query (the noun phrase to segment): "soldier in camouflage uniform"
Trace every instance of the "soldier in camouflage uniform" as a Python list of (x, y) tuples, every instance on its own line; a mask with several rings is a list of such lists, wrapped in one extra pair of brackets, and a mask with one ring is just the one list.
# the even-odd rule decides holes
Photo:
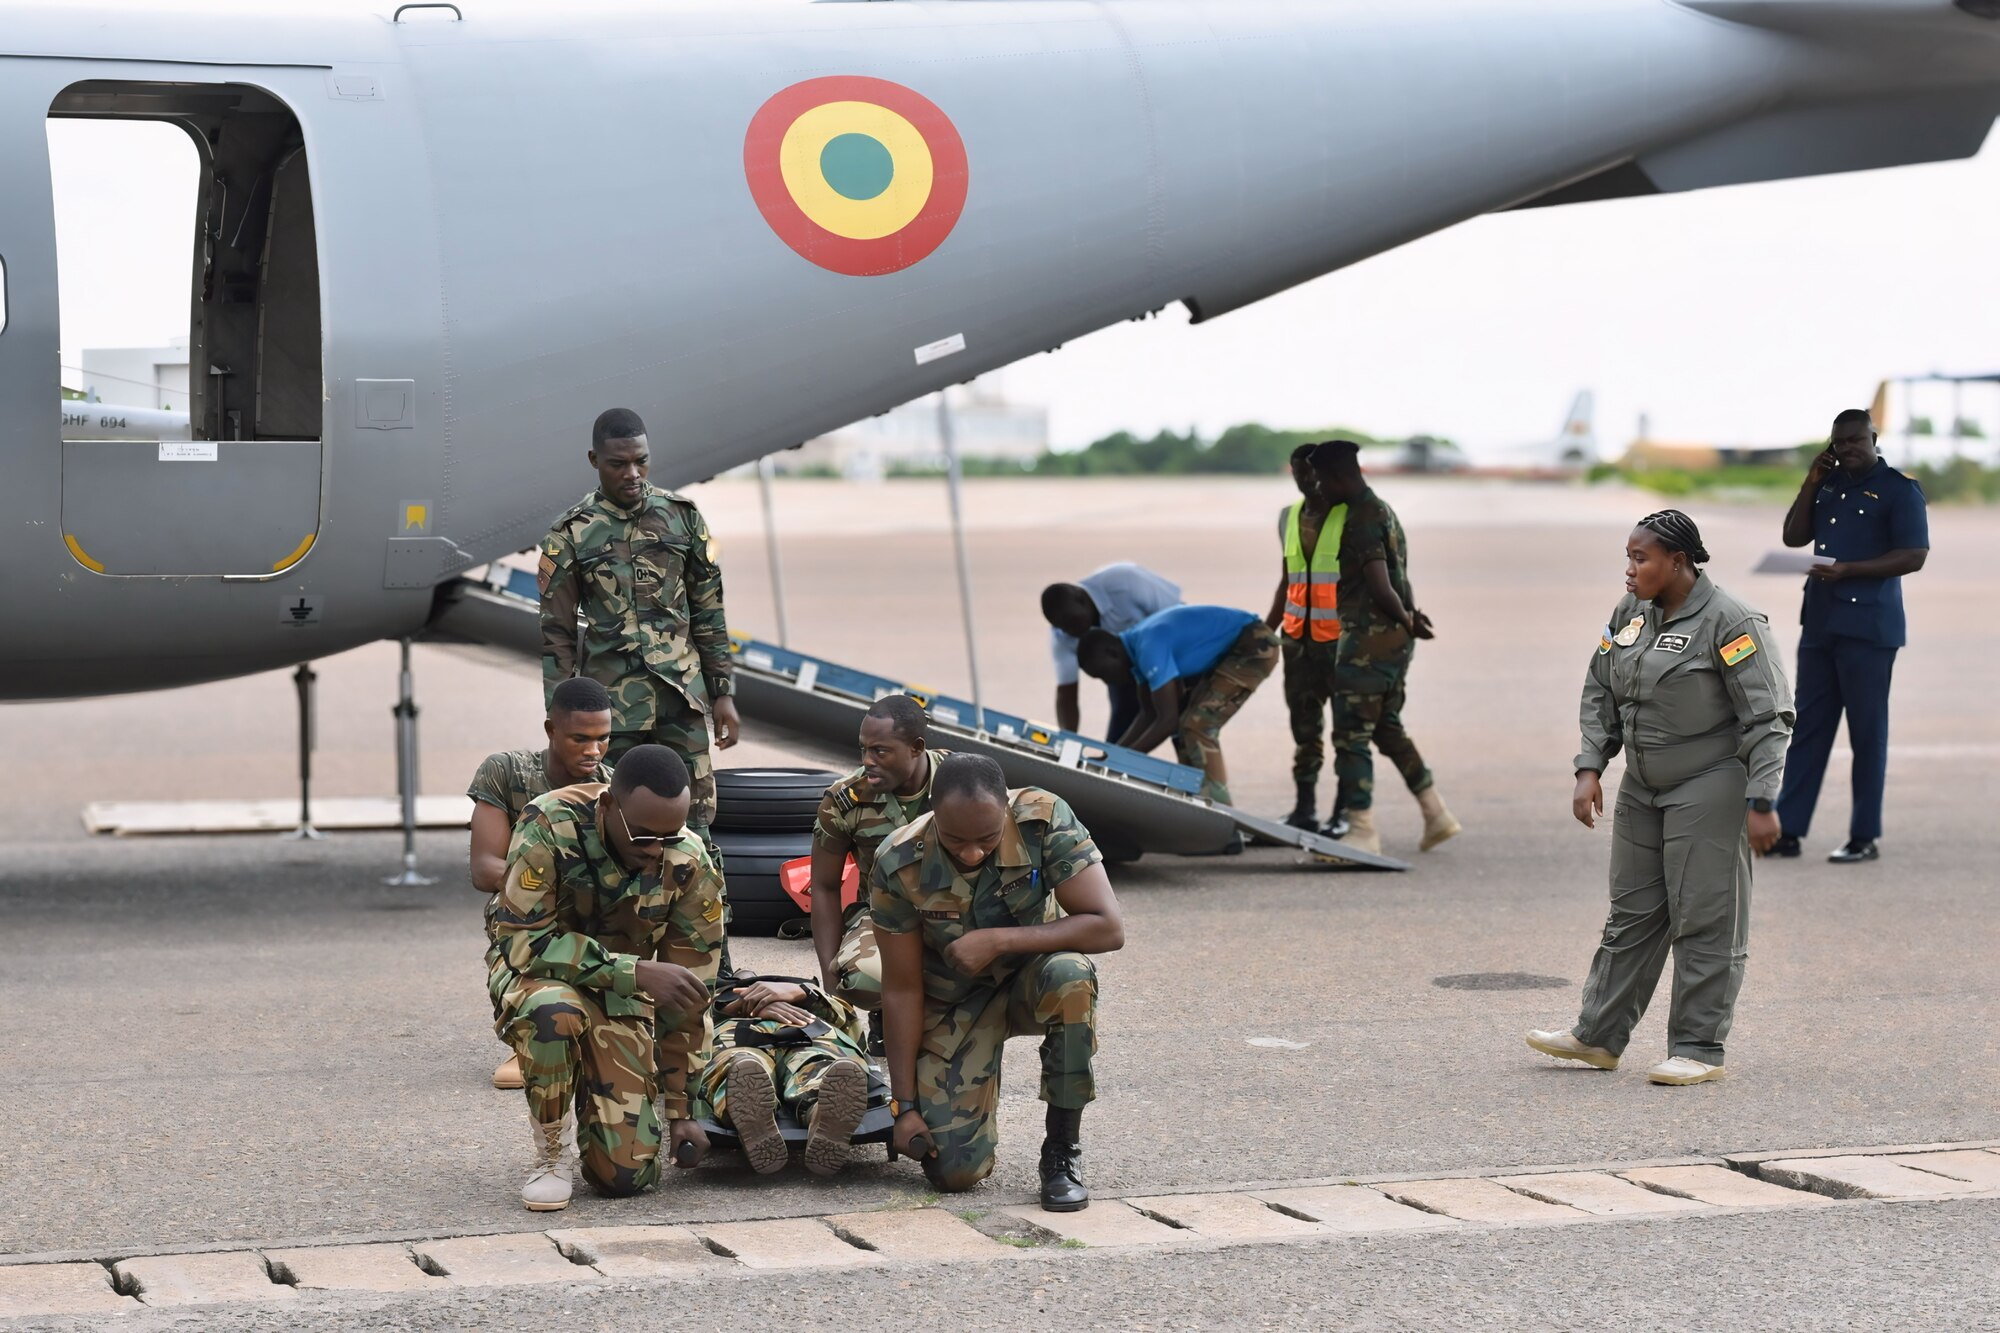
[[(932, 779), (936, 761), (948, 752), (926, 748), (927, 720), (921, 705), (908, 695), (889, 695), (871, 705), (860, 728), (861, 766), (827, 788), (815, 822), (812, 858), (812, 928), (822, 981), (844, 1001), (872, 1014), (881, 1008), (881, 972), (874, 932), (868, 920), (867, 893), (878, 848), (893, 832), (929, 811)], [(843, 911), (841, 885), (846, 861), (853, 857), (864, 889), (856, 904)]]
[[(466, 794), (474, 801), (470, 822), (470, 867), (473, 886), (488, 895), (484, 910), (489, 974), (499, 954), (494, 924), (499, 892), (504, 887), (507, 856), (513, 828), (532, 800), (550, 790), (587, 782), (608, 782), (611, 771), (600, 763), (611, 735), (610, 699), (600, 684), (587, 678), (573, 678), (556, 687), (544, 727), (549, 744), (543, 749), (500, 752), (488, 756), (476, 772)], [(518, 1057), (512, 1054), (496, 1068), (491, 1080), (497, 1089), (518, 1089), (524, 1085)], [(495, 1020), (501, 1015), (495, 1000)]]
[(1004, 1042), (1013, 1035), (1041, 1035), (1041, 1099), (1048, 1105), (1040, 1168), (1042, 1206), (1054, 1212), (1086, 1208), (1090, 1197), (1080, 1178), (1082, 1108), (1093, 1099), (1097, 977), (1089, 955), (1119, 950), (1125, 940), (1119, 907), (1091, 836), (1061, 799), (1034, 787), (1009, 791), (997, 762), (982, 756), (958, 754), (939, 761), (933, 781), (933, 809), (895, 834), (877, 855), (871, 889), (871, 915), (882, 957), (884, 1015), (897, 1151), (919, 1157), (934, 1187), (947, 1193), (967, 1190), (992, 1171), (997, 1143), (996, 1119)]
[(1338, 603), (1341, 625), (1334, 705), (1335, 769), (1339, 787), (1337, 818), (1344, 816), (1351, 827), (1343, 840), (1363, 851), (1379, 853), (1382, 844), (1373, 819), (1373, 745), (1395, 764), (1411, 794), (1418, 799), (1425, 821), (1420, 847), (1426, 852), (1459, 833), (1462, 827), (1445, 806), (1431, 774), (1401, 721), (1407, 675), (1416, 640), (1434, 637), (1430, 619), (1414, 607), (1407, 571), (1406, 538), (1395, 512), (1365, 483), (1354, 442), (1334, 441), (1316, 447), (1311, 462), (1324, 500), (1347, 506), (1339, 559)]
[(784, 1168), (790, 1156), (776, 1117), (782, 1111), (808, 1130), (803, 1162), (814, 1175), (834, 1175), (846, 1164), (851, 1139), (870, 1102), (870, 1081), (861, 1016), (856, 1009), (817, 985), (776, 978), (758, 980), (739, 975), (736, 984), (717, 992), (715, 1003), (715, 1048), (698, 1086), (697, 1115), (732, 1129), (754, 1171), (766, 1175)]
[[(709, 1039), (709, 999), (723, 936), (722, 879), (686, 823), (690, 801), (686, 766), (666, 747), (647, 745), (627, 752), (610, 783), (573, 785), (536, 798), (515, 830), (496, 918), (498, 953), (488, 982), (501, 1014), (495, 1028), (521, 1057), (536, 1154), (521, 1197), (530, 1210), (556, 1210), (569, 1203), (571, 1144), (580, 1144), (584, 1178), (605, 1195), (629, 1195), (657, 1181), (663, 1114), (676, 1152), (688, 1144), (696, 1161), (707, 1145), (690, 1108), (690, 1091), (704, 1066)], [(578, 1132), (570, 1139), (567, 1118), (574, 1108)]]
[(642, 743), (664, 744), (680, 755), (693, 777), (693, 807), (689, 826), (706, 839), (716, 809), (709, 726), (712, 711), (717, 748), (734, 746), (739, 732), (721, 579), (713, 537), (693, 502), (647, 483), (650, 455), (643, 422), (628, 409), (611, 409), (596, 419), (589, 456), (599, 475), (600, 488), (563, 514), (543, 543), (538, 570), (545, 693), (575, 674), (604, 683), (613, 700), (614, 728), (609, 760)]

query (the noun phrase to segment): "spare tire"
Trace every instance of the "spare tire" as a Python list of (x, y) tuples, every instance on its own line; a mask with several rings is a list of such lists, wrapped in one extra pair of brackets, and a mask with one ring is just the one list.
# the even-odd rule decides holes
[(742, 936), (772, 935), (786, 922), (807, 916), (784, 890), (778, 872), (785, 861), (811, 854), (812, 836), (809, 829), (795, 832), (738, 832), (715, 829), (710, 832), (721, 852), (730, 914), (729, 933)]
[(829, 770), (802, 768), (738, 768), (716, 770), (717, 812), (711, 828), (713, 832), (764, 833), (810, 832), (826, 788), (843, 775)]

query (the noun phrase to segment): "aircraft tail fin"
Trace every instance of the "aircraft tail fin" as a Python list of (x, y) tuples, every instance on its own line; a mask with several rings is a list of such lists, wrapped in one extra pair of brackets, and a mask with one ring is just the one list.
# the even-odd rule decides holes
[(1565, 419), (1556, 443), (1559, 461), (1571, 465), (1588, 465), (1596, 462), (1599, 457), (1594, 429), (1594, 392), (1586, 387), (1578, 392)]
[(1889, 382), (1884, 380), (1879, 382), (1869, 410), (1874, 427), (1878, 435), (1886, 433), (1889, 425), (1888, 408), (1888, 396)]

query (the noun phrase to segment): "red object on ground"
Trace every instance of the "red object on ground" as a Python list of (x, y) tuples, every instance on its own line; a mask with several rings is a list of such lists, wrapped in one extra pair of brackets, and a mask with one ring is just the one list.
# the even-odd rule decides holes
[[(802, 911), (811, 912), (810, 856), (785, 861), (780, 867), (779, 878), (784, 891), (794, 900)], [(843, 913), (859, 900), (859, 870), (854, 858), (849, 854), (844, 864), (841, 882), (841, 906)]]

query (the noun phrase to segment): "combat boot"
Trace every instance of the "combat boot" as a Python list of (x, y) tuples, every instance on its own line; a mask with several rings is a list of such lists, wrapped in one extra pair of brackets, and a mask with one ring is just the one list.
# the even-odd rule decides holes
[(575, 1147), (570, 1118), (566, 1115), (561, 1121), (553, 1123), (531, 1121), (534, 1143), (534, 1153), (529, 1176), (521, 1191), (522, 1203), (530, 1211), (556, 1211), (566, 1209), (570, 1202), (573, 1188), (572, 1169)]
[(869, 1105), (869, 1080), (867, 1070), (860, 1061), (852, 1057), (843, 1057), (833, 1062), (823, 1075), (817, 1090), (816, 1102), (808, 1118), (809, 1135), (804, 1152), (804, 1163), (808, 1171), (818, 1176), (833, 1176), (847, 1164), (851, 1139)]
[(1419, 851), (1427, 852), (1462, 832), (1462, 826), (1446, 807), (1434, 784), (1417, 797), (1425, 822)]
[(1339, 841), (1357, 850), (1377, 855), (1381, 854), (1381, 840), (1374, 824), (1372, 808), (1347, 811), (1348, 833)]
[(788, 1147), (776, 1120), (778, 1097), (771, 1075), (761, 1060), (749, 1055), (740, 1054), (732, 1058), (725, 1076), (725, 1106), (743, 1155), (757, 1174), (770, 1174), (781, 1170), (788, 1162)]
[(1316, 799), (1316, 784), (1307, 782), (1300, 782), (1295, 785), (1297, 793), (1295, 807), (1282, 822), (1291, 827), (1309, 832), (1317, 830), (1319, 826), (1315, 817)]
[(1089, 1192), (1081, 1180), (1080, 1109), (1049, 1106), (1046, 1111), (1046, 1134), (1040, 1157), (1041, 1190), (1040, 1199), (1042, 1210), (1053, 1212), (1075, 1212), (1087, 1208), (1090, 1201)]
[(519, 1056), (515, 1054), (510, 1056), (495, 1069), (491, 1080), (492, 1086), (498, 1089), (520, 1089), (524, 1087), (525, 1082)]

